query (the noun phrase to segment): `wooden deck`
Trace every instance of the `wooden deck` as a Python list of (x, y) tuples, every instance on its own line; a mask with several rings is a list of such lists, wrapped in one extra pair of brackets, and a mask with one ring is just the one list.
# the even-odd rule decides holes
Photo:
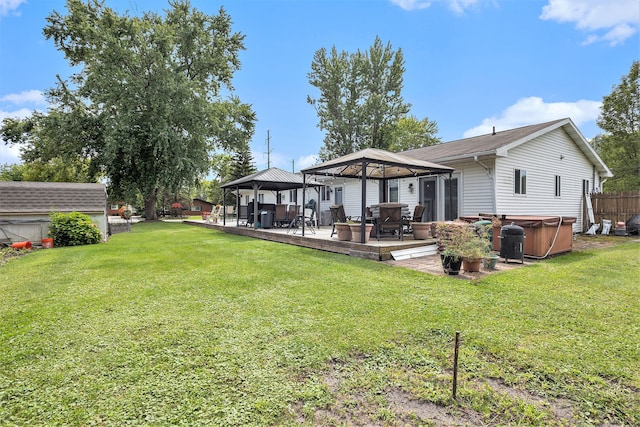
[(244, 236), (331, 252), (379, 261), (384, 261), (392, 259), (391, 252), (395, 251), (428, 246), (435, 244), (435, 239), (419, 240), (413, 240), (412, 234), (404, 234), (404, 241), (391, 237), (385, 237), (378, 241), (374, 238), (364, 244), (347, 241), (339, 241), (335, 236), (331, 237), (332, 226), (323, 226), (316, 230), (315, 234), (311, 233), (306, 228), (305, 236), (301, 236), (301, 229), (291, 230), (281, 228), (261, 229), (255, 229), (243, 226), (236, 226), (234, 220), (232, 226), (227, 221), (227, 225), (207, 223), (203, 221), (188, 220), (183, 222), (187, 224)]

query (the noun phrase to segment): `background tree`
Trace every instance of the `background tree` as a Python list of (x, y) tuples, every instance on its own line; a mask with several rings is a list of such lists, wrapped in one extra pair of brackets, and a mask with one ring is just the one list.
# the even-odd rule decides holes
[[(69, 117), (54, 110), (47, 115), (37, 112), (24, 119), (8, 118), (4, 120), (0, 132), (0, 136), (10, 145), (18, 144), (21, 148), (20, 157), (23, 163), (10, 168), (15, 172), (20, 171), (20, 180), (31, 181), (66, 182), (96, 182), (101, 174), (99, 167), (91, 159), (96, 155), (88, 148), (82, 149), (78, 142), (82, 138), (85, 142), (85, 147), (90, 134), (95, 130), (92, 124), (85, 123), (79, 118), (74, 116)], [(77, 129), (71, 136), (63, 131), (69, 127), (60, 124), (61, 120), (68, 120), (70, 125)], [(86, 129), (81, 128), (88, 125)]]
[[(86, 4), (79, 0), (67, 0), (68, 15), (55, 12), (48, 16), (44, 34), (64, 53), (70, 64), (81, 69), (69, 79), (72, 85), (59, 79), (59, 85), (49, 93), (57, 108), (67, 118), (74, 114), (88, 122), (94, 122), (96, 135), (81, 147), (92, 152), (109, 181), (112, 196), (130, 199), (139, 192), (144, 199), (145, 213), (148, 219), (156, 219), (156, 201), (159, 194), (193, 187), (210, 169), (209, 153), (218, 148), (231, 149), (238, 140), (252, 134), (255, 116), (250, 107), (240, 103), (237, 98), (223, 99), (220, 94), (222, 88), (233, 90), (231, 82), (233, 74), (240, 66), (238, 54), (243, 48), (244, 35), (231, 32), (231, 19), (221, 7), (218, 15), (210, 16), (192, 9), (187, 1), (171, 2), (164, 18), (154, 13), (146, 13), (140, 17), (120, 16), (97, 0), (90, 0)], [(71, 120), (61, 120), (62, 129), (82, 140)]]
[(228, 181), (232, 181), (257, 172), (249, 146), (246, 144), (236, 150), (233, 156), (230, 168), (230, 172)]
[(368, 51), (350, 54), (345, 51), (339, 53), (334, 45), (329, 54), (324, 47), (315, 52), (308, 78), (311, 85), (316, 87), (320, 93), (318, 99), (307, 96), (307, 102), (315, 107), (319, 120), (318, 127), (326, 132), (323, 146), (320, 151), (320, 158), (324, 161), (368, 147), (389, 149), (392, 139), (392, 130), (396, 122), (409, 111), (410, 105), (405, 103), (401, 95), (403, 84), (404, 62), (401, 48), (394, 52), (389, 42), (385, 47), (378, 36)]
[(441, 143), (441, 138), (437, 137), (438, 130), (438, 126), (435, 121), (431, 121), (426, 117), (419, 121), (414, 115), (400, 118), (392, 130), (391, 137), (392, 135), (389, 151), (397, 152), (429, 146)]
[(603, 160), (612, 171), (615, 176), (606, 182), (607, 191), (640, 191), (640, 61), (634, 61), (629, 74), (622, 77), (620, 84), (614, 87), (611, 93), (603, 98), (600, 116), (597, 121), (598, 126), (604, 130), (606, 134), (597, 136), (594, 142), (597, 151)]

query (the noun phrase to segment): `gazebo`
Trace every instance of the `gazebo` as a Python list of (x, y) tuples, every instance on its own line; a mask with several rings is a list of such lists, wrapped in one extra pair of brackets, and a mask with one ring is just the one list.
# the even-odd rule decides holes
[[(323, 185), (315, 181), (305, 182), (302, 175), (288, 172), (278, 168), (272, 167), (238, 179), (222, 185), (224, 192), (224, 209), (226, 212), (226, 195), (228, 189), (234, 189), (238, 200), (239, 200), (239, 189), (253, 189), (254, 193), (254, 200), (258, 200), (258, 190), (268, 190), (277, 192), (295, 189), (303, 189), (303, 207), (305, 203), (305, 191), (307, 186), (318, 187)], [(254, 202), (254, 218), (258, 218), (258, 204)], [(257, 221), (254, 221), (254, 228), (257, 228)], [(226, 220), (223, 215), (223, 224), (226, 224)]]
[[(396, 153), (389, 152), (381, 149), (368, 148), (323, 163), (306, 168), (301, 171), (303, 175), (302, 180), (304, 189), (307, 175), (317, 175), (341, 177), (361, 179), (362, 190), (361, 205), (361, 218), (366, 218), (366, 187), (367, 179), (382, 180), (431, 175), (452, 174), (453, 168), (426, 161), (418, 160)], [(365, 243), (365, 223), (363, 219), (361, 229), (361, 243)]]

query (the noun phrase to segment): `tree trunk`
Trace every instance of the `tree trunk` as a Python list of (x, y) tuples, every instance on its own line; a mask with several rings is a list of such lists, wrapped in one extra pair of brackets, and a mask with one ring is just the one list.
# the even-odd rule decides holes
[(149, 199), (145, 200), (145, 214), (146, 220), (157, 220), (156, 205), (156, 198), (157, 198), (156, 194), (152, 195)]

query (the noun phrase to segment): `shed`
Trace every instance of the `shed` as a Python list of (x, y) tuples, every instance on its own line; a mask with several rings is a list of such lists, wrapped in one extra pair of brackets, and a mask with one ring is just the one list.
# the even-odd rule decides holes
[(8, 240), (12, 242), (28, 240), (35, 244), (39, 244), (42, 238), (47, 237), (50, 220), (50, 213), (55, 212), (68, 213), (76, 211), (89, 215), (94, 223), (98, 226), (103, 236), (103, 240), (107, 239), (108, 232), (107, 211), (107, 194), (105, 185), (96, 183), (70, 183), (7, 181), (0, 181), (0, 239)]

